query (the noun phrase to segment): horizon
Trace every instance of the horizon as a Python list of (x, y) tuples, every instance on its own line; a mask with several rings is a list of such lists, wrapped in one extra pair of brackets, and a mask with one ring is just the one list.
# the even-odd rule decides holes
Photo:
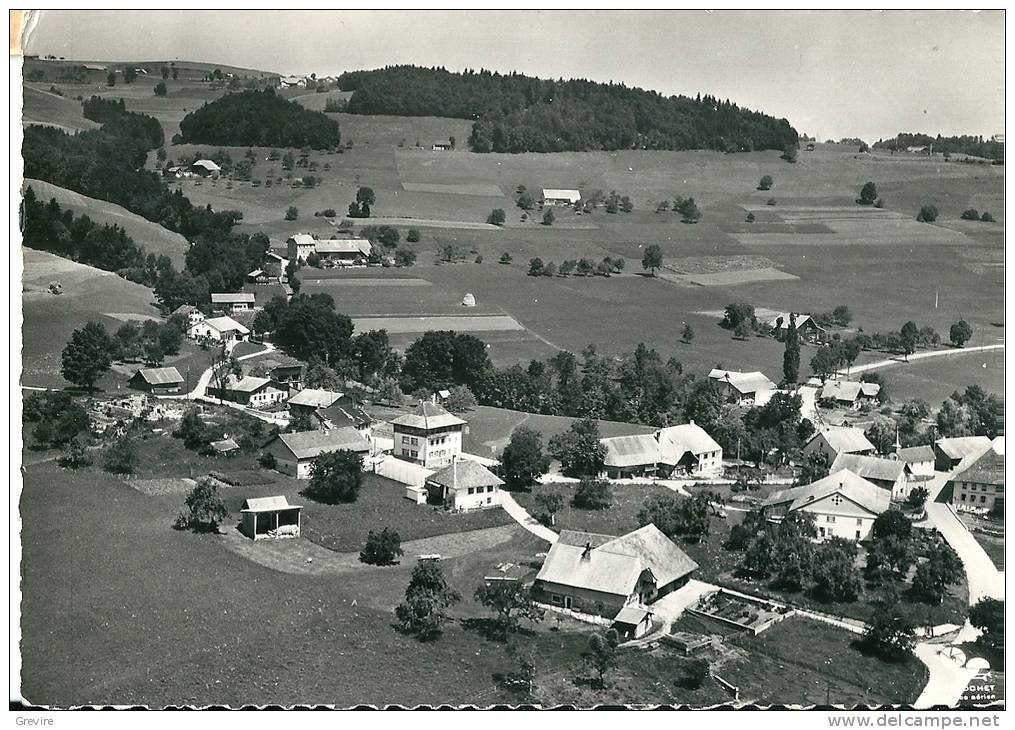
[[(990, 136), (1004, 131), (1004, 11), (469, 11), (260, 11), (237, 14), (231, 11), (44, 11), (40, 12), (24, 52), (82, 61), (189, 61), (283, 74), (337, 76), (344, 72), (398, 65), (441, 67), (453, 72), (482, 69), (505, 74), (516, 72), (544, 79), (583, 79), (603, 83), (620, 83), (670, 96), (706, 94), (787, 121), (799, 132), (820, 140), (858, 137), (870, 143), (907, 132), (946, 136)], [(753, 29), (733, 46), (716, 42), (748, 25)]]

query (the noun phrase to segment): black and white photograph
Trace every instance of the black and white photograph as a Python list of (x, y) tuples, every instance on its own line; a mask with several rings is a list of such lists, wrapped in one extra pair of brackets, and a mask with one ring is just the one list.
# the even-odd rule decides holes
[[(848, 716), (858, 710), (903, 710), (925, 723), (948, 712), (966, 727), (1005, 705), (1005, 10), (612, 10), (569, 7), (508, 10), (11, 10), (10, 709), (45, 724), (48, 710), (88, 708), (770, 708)], [(199, 713), (220, 728), (263, 716)], [(707, 715), (684, 713), (691, 728), (706, 726)]]

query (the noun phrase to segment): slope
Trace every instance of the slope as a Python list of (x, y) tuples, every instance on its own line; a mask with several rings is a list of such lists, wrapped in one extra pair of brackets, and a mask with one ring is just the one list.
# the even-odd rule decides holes
[(38, 124), (57, 127), (72, 134), (78, 131), (90, 130), (99, 128), (99, 124), (83, 117), (81, 103), (46, 90), (25, 84), (23, 88), (23, 124)]

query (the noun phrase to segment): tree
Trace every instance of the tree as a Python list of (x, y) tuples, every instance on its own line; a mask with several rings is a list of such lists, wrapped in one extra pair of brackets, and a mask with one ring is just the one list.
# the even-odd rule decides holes
[(837, 537), (818, 546), (815, 552), (811, 575), (814, 585), (812, 591), (819, 600), (830, 602), (852, 602), (858, 599), (862, 591), (862, 580), (855, 566), (856, 546), (852, 541)]
[(781, 159), (783, 159), (790, 163), (794, 163), (797, 161), (798, 151), (798, 145), (795, 143), (787, 143), (784, 148), (783, 154), (781, 155)]
[(960, 216), (961, 219), (966, 220), (972, 220), (974, 221), (979, 220), (980, 216), (979, 212), (975, 209), (970, 208), (964, 211)]
[(102, 324), (94, 322), (88, 322), (81, 328), (74, 330), (68, 343), (62, 353), (62, 374), (65, 379), (92, 392), (95, 381), (112, 366), (111, 353), (115, 352), (115, 344)]
[(692, 690), (697, 690), (702, 686), (710, 674), (710, 663), (705, 659), (692, 659), (686, 663), (684, 672), (679, 681), (680, 686)]
[(289, 206), (287, 209), (284, 217), (286, 221), (293, 221), (297, 220), (298, 216), (298, 209), (294, 206)]
[(969, 609), (969, 620), (972, 625), (981, 630), (981, 634), (976, 642), (989, 649), (1000, 652), (1003, 656), (1005, 642), (1004, 631), (1005, 625), (1004, 602), (990, 597), (986, 597), (981, 599)]
[(615, 257), (611, 259), (611, 263), (613, 271), (618, 274), (622, 273), (626, 265), (626, 260), (622, 257)]
[(693, 197), (690, 197), (685, 200), (680, 201), (679, 205), (675, 209), (680, 213), (682, 222), (692, 224), (697, 223), (701, 216), (700, 210), (696, 204)]
[(830, 463), (829, 455), (814, 451), (804, 457), (797, 480), (797, 485), (800, 486), (811, 484), (829, 475)]
[(689, 323), (685, 323), (681, 331), (681, 338), (684, 343), (690, 344), (694, 338), (695, 333), (693, 329)]
[(751, 332), (751, 327), (749, 323), (745, 321), (740, 321), (734, 328), (734, 335), (737, 339), (746, 340)]
[(513, 259), (510, 253), (504, 252), (501, 256), (499, 260), (499, 264), (511, 264)]
[(957, 347), (963, 347), (965, 343), (971, 339), (973, 335), (973, 331), (970, 325), (964, 320), (960, 320), (951, 325), (949, 332), (949, 336), (951, 343)]
[(655, 271), (663, 266), (663, 258), (661, 248), (656, 244), (651, 244), (645, 248), (642, 260), (642, 265), (643, 269), (650, 270), (652, 275), (655, 276)]
[(132, 83), (136, 80), (137, 76), (137, 71), (134, 67), (130, 66), (126, 66), (123, 70), (124, 80), (125, 83)]
[(874, 445), (877, 452), (882, 455), (886, 455), (893, 452), (897, 434), (897, 428), (895, 423), (889, 419), (879, 417), (874, 420), (864, 433), (867, 439)]
[(162, 79), (165, 80), (169, 78), (170, 72), (170, 68), (163, 64), (160, 70)]
[(488, 374), (492, 368), (486, 344), (473, 335), (451, 331), (428, 331), (410, 345), (406, 350), (400, 379), (403, 390), (408, 393), (422, 388), (430, 392), (454, 384), (466, 384), (474, 393), (480, 393)]
[(535, 203), (530, 193), (522, 186), (520, 186), (520, 191), (516, 203), (517, 207), (526, 211), (530, 211), (534, 209)]
[(528, 276), (543, 276), (544, 266), (541, 258), (536, 257), (529, 260)]
[(58, 459), (59, 466), (63, 468), (74, 469), (83, 468), (92, 465), (93, 461), (83, 444), (77, 438), (72, 438), (67, 444), (64, 451)]
[(355, 452), (344, 450), (322, 453), (311, 466), (311, 478), (308, 487), (303, 491), (303, 495), (324, 503), (331, 504), (356, 501), (362, 481), (362, 456)]
[(454, 413), (462, 413), (476, 407), (477, 401), (471, 390), (467, 387), (463, 385), (457, 385), (452, 388), (444, 404), (447, 409)]
[(552, 226), (555, 220), (555, 216), (552, 209), (547, 208), (544, 213), (542, 220), (542, 225), (547, 226)]
[(447, 610), (461, 600), (461, 595), (448, 584), (441, 568), (439, 560), (429, 559), (421, 559), (413, 569), (403, 602), (396, 607), (395, 612), (401, 630), (425, 641), (438, 637), (448, 619)]
[(501, 474), (508, 487), (512, 489), (529, 488), (549, 467), (549, 458), (544, 454), (541, 434), (537, 431), (521, 425), (513, 431), (508, 444), (501, 455)]
[(625, 195), (620, 198), (620, 208), (624, 213), (628, 213), (632, 212), (634, 206), (632, 201), (630, 197)]
[(166, 96), (167, 92), (167, 87), (164, 81), (159, 81), (154, 88), (154, 96)]
[(905, 504), (909, 507), (915, 509), (923, 508), (929, 495), (927, 487), (919, 486), (911, 490), (907, 496)]
[(106, 449), (103, 458), (103, 470), (115, 474), (129, 475), (136, 471), (138, 464), (138, 457), (135, 443), (128, 433), (114, 440)]
[(990, 212), (984, 211), (980, 218), (981, 222), (994, 222), (994, 218)]
[(605, 686), (605, 676), (607, 672), (617, 666), (617, 647), (619, 643), (619, 637), (614, 629), (610, 629), (603, 633), (596, 633), (590, 636), (587, 649), (583, 654), (586, 664), (596, 672), (598, 680), (598, 684), (601, 688)]
[(936, 219), (938, 215), (938, 212), (935, 206), (932, 205), (922, 206), (917, 216), (916, 220), (920, 222), (933, 223)]
[(405, 267), (412, 266), (416, 263), (417, 255), (415, 250), (400, 248), (395, 251), (395, 262), (396, 266)]
[(545, 519), (551, 526), (555, 525), (555, 514), (564, 508), (564, 501), (563, 496), (555, 492), (540, 492), (535, 497), (535, 504), (540, 508)]
[(746, 222), (751, 223), (755, 222), (756, 218), (755, 214), (753, 212), (749, 212), (746, 218)]
[(900, 330), (900, 339), (902, 347), (908, 362), (908, 356), (914, 352), (919, 338), (919, 330), (916, 324), (911, 321), (907, 321)]
[(861, 640), (864, 647), (872, 653), (888, 661), (903, 661), (911, 655), (915, 637), (914, 626), (911, 620), (907, 618), (901, 607), (897, 590), (889, 585), (873, 603), (875, 610)]
[(795, 314), (791, 313), (790, 318), (785, 336), (783, 360), (783, 376), (785, 384), (794, 384), (798, 381), (800, 360), (800, 351), (799, 336), (796, 327), (796, 321)]
[(397, 563), (399, 558), (403, 553), (398, 532), (386, 527), (379, 532), (369, 531), (365, 545), (359, 556), (361, 562), (376, 565), (392, 565)]
[(758, 186), (757, 190), (768, 191), (772, 187), (773, 183), (773, 178), (769, 175), (764, 175), (761, 179)]
[(116, 86), (116, 75), (114, 71), (110, 71), (107, 75), (107, 86), (112, 87)]
[(200, 453), (207, 453), (210, 443), (213, 439), (207, 428), (201, 419), (197, 407), (192, 407), (187, 409), (180, 421), (178, 426), (172, 435), (182, 440), (185, 448)]
[(587, 418), (574, 421), (567, 432), (557, 434), (550, 439), (548, 450), (553, 457), (561, 462), (563, 472), (567, 476), (576, 477), (595, 476), (602, 471), (605, 455), (605, 448), (601, 443), (597, 421)]
[(529, 591), (522, 582), (514, 579), (486, 580), (477, 588), (474, 594), (475, 601), (495, 612), (495, 619), (503, 636), (518, 630), (522, 619), (537, 623), (544, 617), (544, 610), (535, 604)]
[(506, 222), (506, 215), (503, 209), (493, 209), (488, 216), (486, 223), (501, 226)]
[(940, 541), (931, 549), (926, 561), (918, 565), (917, 569), (912, 582), (912, 593), (926, 603), (937, 605), (941, 604), (949, 586), (960, 582), (964, 575), (962, 563), (953, 549), (946, 542)]
[(412, 243), (419, 242), (421, 237), (419, 230), (414, 228), (410, 228), (407, 233), (406, 238), (406, 242)]
[(572, 505), (577, 508), (589, 510), (600, 510), (608, 508), (611, 503), (611, 495), (608, 480), (583, 478), (575, 491), (572, 501)]
[(738, 324), (745, 323), (753, 327), (756, 321), (755, 309), (751, 304), (743, 302), (739, 302), (726, 305), (724, 312), (723, 326), (729, 329), (735, 329)]
[(356, 195), (356, 202), (362, 207), (367, 205), (367, 209), (372, 208), (376, 202), (376, 197), (373, 188), (362, 186), (358, 188)]
[(811, 358), (810, 365), (812, 372), (824, 382), (826, 379), (837, 371), (839, 363), (834, 351), (828, 346), (824, 346), (819, 348)]
[(868, 181), (863, 186), (860, 192), (859, 198), (855, 201), (859, 204), (864, 205), (872, 205), (878, 197), (877, 191), (875, 183)]
[(515, 662), (518, 668), (515, 674), (517, 680), (525, 684), (527, 693), (532, 694), (533, 685), (536, 675), (537, 650), (530, 645), (515, 641), (508, 644), (506, 652)]
[(177, 519), (177, 525), (198, 531), (217, 532), (219, 525), (229, 514), (228, 509), (218, 493), (216, 483), (209, 478), (205, 477), (197, 480), (195, 487), (189, 493), (185, 501), (185, 505), (190, 514), (181, 513)]

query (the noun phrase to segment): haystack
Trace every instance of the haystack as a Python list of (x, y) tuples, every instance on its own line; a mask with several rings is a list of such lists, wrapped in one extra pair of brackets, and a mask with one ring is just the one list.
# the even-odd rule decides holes
[(462, 306), (469, 307), (476, 307), (476, 301), (474, 295), (471, 293), (467, 293), (463, 298), (462, 302)]

